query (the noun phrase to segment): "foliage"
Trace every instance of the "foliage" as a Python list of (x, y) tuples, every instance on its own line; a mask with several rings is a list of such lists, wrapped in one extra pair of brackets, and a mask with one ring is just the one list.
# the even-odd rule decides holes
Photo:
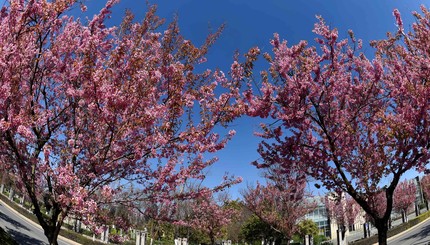
[(238, 213), (238, 211), (234, 205), (229, 205), (228, 200), (222, 200), (225, 201), (221, 204), (217, 203), (212, 193), (213, 192), (208, 192), (190, 203), (191, 209), (192, 211), (188, 221), (186, 221), (185, 225), (189, 226), (201, 231), (206, 234), (209, 238), (212, 245), (215, 244), (215, 239), (220, 237), (223, 232), (225, 232), (224, 228), (234, 219)]
[[(375, 58), (371, 61), (361, 52), (362, 42), (356, 40), (351, 30), (349, 39), (338, 39), (338, 30), (329, 28), (321, 18), (315, 25), (314, 32), (320, 37), (316, 38), (317, 47), (309, 47), (306, 40), (290, 47), (276, 35), (272, 41), (274, 55), (266, 54), (265, 56), (271, 66), (268, 72), (262, 72), (262, 83), (259, 92), (253, 93), (251, 87), (245, 97), (249, 100), (248, 115), (273, 118), (276, 122), (270, 125), (263, 125), (261, 136), (267, 140), (262, 142), (258, 150), (263, 160), (254, 164), (261, 168), (265, 168), (275, 164), (281, 166), (280, 172), (288, 174), (291, 167), (301, 169), (324, 185), (328, 190), (338, 193), (346, 192), (372, 217), (378, 230), (380, 244), (385, 244), (389, 218), (392, 210), (394, 191), (402, 175), (410, 169), (424, 170), (429, 158), (430, 138), (429, 96), (430, 90), (428, 80), (430, 76), (428, 45), (430, 14), (426, 8), (422, 7), (423, 16), (415, 13), (416, 20), (410, 33), (404, 33), (402, 20), (398, 11), (394, 10), (398, 30), (393, 34), (389, 34), (386, 40), (376, 41), (371, 43), (375, 50)], [(381, 210), (377, 210), (383, 205), (372, 205), (380, 196), (385, 203)]]
[(350, 196), (346, 194), (345, 199), (346, 205), (345, 209), (346, 221), (349, 226), (354, 225), (361, 212), (361, 209), (357, 202)]
[(348, 195), (343, 194), (339, 197), (328, 195), (324, 198), (324, 202), (328, 215), (330, 219), (336, 221), (337, 224), (341, 226), (348, 226), (354, 224), (360, 212), (360, 207), (353, 198)]
[(257, 216), (263, 221), (271, 226), (271, 227), (282, 235), (284, 240), (288, 243), (291, 239), (292, 235), (296, 232), (297, 228), (296, 223), (304, 216), (312, 211), (316, 208), (316, 204), (310, 200), (310, 195), (306, 191), (306, 182), (302, 175), (298, 174), (294, 179), (291, 175), (289, 178), (278, 178), (272, 173), (267, 173), (266, 177), (269, 178), (265, 187), (258, 182), (255, 188), (249, 187), (243, 193), (245, 205)]
[[(327, 242), (331, 240), (329, 238), (323, 235), (318, 234), (313, 237), (313, 244), (318, 245), (322, 244), (322, 243), (327, 245), (331, 245), (333, 243), (329, 243)], [(296, 234), (296, 235), (293, 236), (293, 243), (291, 243), (292, 245), (295, 244), (304, 244), (303, 241), (303, 237)]]
[(266, 223), (257, 216), (252, 214), (242, 227), (240, 233), (242, 238), (248, 243), (259, 242), (263, 239), (264, 240), (268, 240), (271, 238), (282, 238), (283, 236), (282, 234), (275, 230), (268, 224)]
[(319, 230), (317, 225), (314, 221), (310, 220), (306, 219), (308, 220), (303, 220), (298, 223), (298, 229), (297, 233), (303, 238), (306, 236), (304, 235), (310, 235), (313, 237), (314, 237), (318, 234)]
[(416, 193), (417, 189), (415, 184), (411, 181), (406, 180), (399, 183), (395, 190), (394, 195), (393, 209), (397, 212), (402, 213), (406, 215), (408, 211), (412, 206), (415, 202), (416, 198)]
[[(323, 235), (316, 235), (314, 238), (314, 243), (315, 245), (319, 245), (330, 240), (329, 238)], [(325, 243), (323, 244), (329, 245), (329, 243)]]
[[(25, 190), (34, 207), (34, 211), (51, 245), (55, 243), (65, 217), (71, 215), (80, 219), (99, 234), (102, 224), (124, 221), (111, 221), (105, 204), (118, 202), (145, 215), (164, 220), (172, 218), (176, 200), (197, 198), (201, 191), (182, 192), (181, 188), (186, 181), (205, 179), (204, 169), (216, 162), (216, 158), (207, 160), (203, 157), (205, 153), (214, 153), (223, 148), (236, 132), (230, 131), (223, 136), (213, 132), (215, 127), (225, 126), (245, 112), (239, 92), (243, 70), (237, 61), (233, 63), (230, 78), (220, 71), (204, 70), (205, 54), (221, 32), (212, 33), (201, 47), (197, 47), (181, 36), (176, 22), (171, 23), (163, 33), (155, 31), (164, 22), (155, 15), (156, 7), (150, 7), (141, 23), (135, 22), (129, 11), (119, 27), (106, 27), (105, 22), (117, 0), (109, 0), (97, 15), (85, 22), (67, 15), (69, 10), (76, 7), (86, 8), (80, 1), (72, 0), (48, 1), (44, 0), (32, 1), (9, 0), (0, 12), (0, 133), (1, 167), (15, 175), (17, 188)], [(215, 190), (223, 189), (241, 180), (227, 177)], [(117, 194), (133, 182), (140, 186), (125, 196)], [(149, 202), (157, 207), (141, 209), (140, 202)], [(43, 216), (43, 208), (51, 212), (49, 217)]]
[(430, 175), (425, 175), (421, 180), (421, 185), (424, 196), (426, 200), (429, 200), (430, 198)]
[(252, 216), (252, 212), (247, 208), (246, 207), (242, 201), (237, 200), (233, 200), (229, 202), (228, 201), (227, 205), (233, 208), (237, 211), (237, 215), (236, 216), (230, 223), (226, 228), (226, 239), (232, 241), (232, 243), (238, 243), (243, 241), (243, 236), (242, 238), (241, 232), (243, 227), (250, 218)]

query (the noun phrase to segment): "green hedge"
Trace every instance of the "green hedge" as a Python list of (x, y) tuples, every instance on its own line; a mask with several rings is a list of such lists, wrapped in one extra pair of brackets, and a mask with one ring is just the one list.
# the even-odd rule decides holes
[(73, 231), (67, 230), (62, 229), (60, 232), (60, 235), (81, 244), (90, 245), (103, 245), (105, 244), (98, 241), (92, 241), (92, 239), (85, 237), (80, 234)]
[[(411, 220), (406, 223), (401, 224), (395, 227), (394, 227), (388, 231), (387, 236), (389, 238), (409, 229), (414, 226), (422, 222), (428, 218), (430, 217), (430, 211), (428, 211), (424, 213)], [(373, 236), (355, 241), (349, 243), (349, 244), (358, 245), (362, 245), (373, 244), (378, 242), (378, 237), (377, 235), (373, 235)]]

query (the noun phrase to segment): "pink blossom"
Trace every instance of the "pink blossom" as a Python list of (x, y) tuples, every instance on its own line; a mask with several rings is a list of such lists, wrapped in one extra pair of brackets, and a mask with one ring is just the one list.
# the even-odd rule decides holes
[(400, 13), (398, 9), (394, 9), (393, 14), (394, 15), (398, 26), (401, 31), (403, 30), (403, 24)]
[(29, 139), (33, 137), (33, 134), (29, 128), (25, 126), (21, 125), (19, 125), (17, 129), (17, 132), (22, 136), (28, 139)]

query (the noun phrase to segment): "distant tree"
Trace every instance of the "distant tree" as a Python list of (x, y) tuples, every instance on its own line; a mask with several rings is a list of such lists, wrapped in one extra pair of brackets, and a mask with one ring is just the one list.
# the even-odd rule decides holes
[[(393, 205), (393, 193), (403, 174), (412, 169), (423, 171), (430, 157), (430, 134), (429, 67), (430, 60), (429, 49), (430, 12), (422, 6), (423, 15), (414, 12), (416, 20), (408, 34), (404, 32), (403, 23), (398, 10), (394, 10), (397, 27), (395, 34), (388, 34), (387, 39), (370, 43), (377, 50), (370, 61), (361, 50), (362, 44), (361, 40), (356, 40), (351, 30), (349, 39), (339, 39), (337, 29), (330, 29), (320, 17), (313, 30), (319, 36), (315, 39), (318, 47), (309, 47), (306, 40), (290, 47), (276, 34), (271, 43), (273, 47), (273, 55), (267, 54), (265, 56), (271, 66), (267, 72), (262, 72), (262, 81), (259, 91), (254, 93), (251, 87), (244, 96), (249, 100), (248, 115), (265, 118), (270, 117), (276, 122), (263, 125), (261, 136), (267, 140), (262, 142), (258, 150), (263, 160), (256, 162), (257, 167), (264, 168), (277, 164), (285, 173), (298, 166), (310, 176), (319, 181), (330, 191), (348, 193), (373, 220), (378, 232), (378, 242), (382, 245), (387, 244), (387, 235), (388, 225)], [(385, 206), (372, 204), (382, 194)], [(378, 188), (386, 183), (386, 188)]]
[(346, 195), (345, 200), (345, 207), (346, 221), (349, 226), (354, 226), (360, 214), (362, 209), (354, 199), (348, 195)]
[(421, 185), (424, 196), (424, 197), (426, 204), (428, 210), (428, 203), (430, 199), (430, 175), (425, 175), (421, 180)]
[(327, 195), (324, 200), (325, 208), (326, 206), (327, 214), (328, 216), (331, 221), (335, 221), (338, 226), (340, 227), (345, 226), (347, 225), (346, 212), (345, 213), (346, 205), (345, 201), (344, 196), (337, 197), (339, 196), (337, 196)]
[(415, 184), (411, 181), (405, 180), (401, 182), (400, 182), (398, 186), (396, 188), (394, 192), (394, 196), (393, 209), (397, 212), (402, 214), (402, 223), (407, 222), (407, 214), (408, 210), (412, 207), (416, 200), (416, 193), (417, 189)]
[(305, 239), (305, 236), (308, 235), (315, 237), (318, 235), (319, 231), (318, 226), (314, 221), (307, 219), (299, 222), (298, 225), (297, 233), (299, 234), (302, 239)]
[(226, 238), (234, 243), (239, 243), (242, 241), (241, 232), (242, 228), (250, 217), (252, 216), (252, 212), (247, 208), (246, 207), (242, 201), (236, 200), (231, 200), (233, 201), (229, 201), (226, 205), (233, 208), (237, 210), (237, 214), (234, 218), (226, 228)]
[(316, 204), (311, 199), (310, 194), (306, 192), (306, 180), (301, 174), (291, 174), (289, 178), (278, 178), (274, 175), (266, 175), (267, 179), (267, 183), (265, 186), (259, 183), (258, 182), (255, 188), (249, 187), (243, 193), (245, 205), (258, 217), (263, 221), (271, 226), (275, 230), (283, 235), (283, 239), (288, 245), (293, 235), (297, 230), (297, 222), (307, 214), (311, 212), (316, 208)]
[(192, 210), (191, 214), (189, 218), (185, 223), (186, 225), (198, 230), (200, 230), (208, 236), (212, 245), (214, 245), (216, 240), (222, 233), (228, 224), (230, 224), (235, 218), (239, 211), (233, 206), (228, 204), (228, 200), (222, 200), (221, 203), (218, 203), (212, 193), (213, 192), (208, 191), (203, 195), (189, 203)]
[(259, 244), (262, 240), (264, 243), (264, 245), (272, 244), (273, 241), (279, 240), (283, 238), (283, 235), (279, 232), (272, 228), (272, 226), (265, 222), (255, 215), (251, 215), (241, 228), (240, 235), (244, 240), (245, 242), (250, 243), (258, 242)]
[(332, 196), (334, 195), (328, 195), (324, 198), (324, 202), (327, 212), (329, 219), (337, 224), (339, 229), (344, 233), (346, 232), (346, 228), (354, 225), (357, 218), (361, 210), (359, 206), (355, 201), (355, 200), (348, 195), (343, 192), (340, 196), (338, 195)]

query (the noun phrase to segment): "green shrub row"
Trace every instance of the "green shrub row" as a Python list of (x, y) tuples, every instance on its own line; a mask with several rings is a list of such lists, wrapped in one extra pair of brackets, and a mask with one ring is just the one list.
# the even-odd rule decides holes
[(62, 229), (60, 232), (60, 235), (76, 242), (81, 244), (90, 245), (103, 245), (105, 244), (98, 241), (93, 241), (93, 240), (73, 231), (69, 230)]
[[(428, 218), (430, 217), (430, 211), (428, 211), (412, 219), (406, 223), (401, 224), (395, 227), (394, 227), (388, 231), (387, 236), (389, 238), (409, 229), (414, 226), (422, 222)], [(378, 242), (378, 236), (376, 235), (371, 236), (371, 237), (351, 242), (348, 244), (359, 245), (364, 245), (373, 244)]]

